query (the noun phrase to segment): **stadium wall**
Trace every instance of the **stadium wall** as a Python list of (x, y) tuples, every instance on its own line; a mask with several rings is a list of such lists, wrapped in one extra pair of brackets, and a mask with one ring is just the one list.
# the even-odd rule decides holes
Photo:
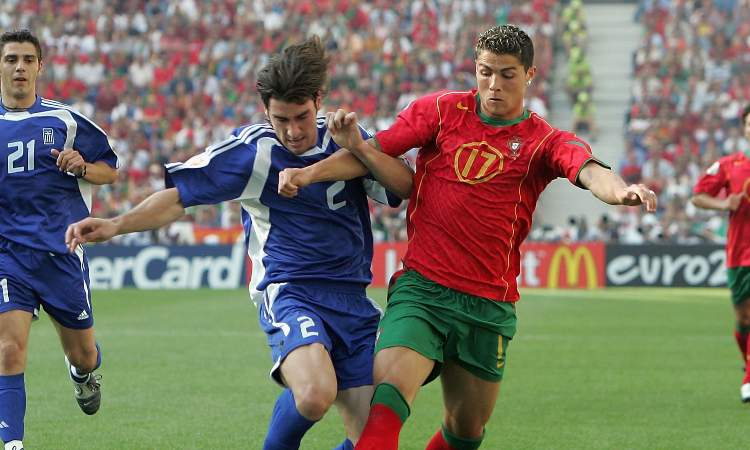
[[(628, 246), (593, 242), (570, 245), (547, 243), (526, 243), (521, 248), (521, 273), (518, 278), (521, 287), (594, 289), (609, 286), (687, 286), (720, 287), (726, 285), (725, 255), (723, 247), (715, 245), (684, 246), (664, 245)], [(92, 289), (116, 289), (130, 287), (145, 289), (192, 289), (203, 288), (230, 289), (245, 287), (250, 273), (250, 264), (243, 245), (218, 244), (214, 245), (170, 246), (93, 246), (87, 249)], [(374, 287), (386, 287), (391, 275), (401, 267), (400, 262), (406, 251), (406, 242), (376, 244), (372, 267)]]

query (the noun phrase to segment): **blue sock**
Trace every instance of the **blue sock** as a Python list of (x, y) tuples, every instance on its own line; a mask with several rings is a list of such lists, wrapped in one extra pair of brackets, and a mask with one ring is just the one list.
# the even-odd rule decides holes
[(334, 450), (354, 450), (354, 445), (347, 437), (340, 445), (333, 449)]
[(0, 375), (0, 441), (7, 442), (15, 440), (22, 440), (24, 436), (24, 421), (26, 406), (26, 399), (24, 377), (24, 373), (8, 376)]
[(263, 450), (297, 450), (305, 433), (309, 430), (315, 422), (307, 419), (301, 415), (297, 409), (293, 395), (290, 389), (285, 389), (277, 399), (272, 415), (267, 435), (264, 443)]
[[(70, 375), (72, 380), (78, 383), (84, 383), (88, 381), (89, 377), (89, 373), (81, 374), (76, 367), (71, 365)], [(101, 351), (98, 343), (95, 344), (97, 351), (97, 359), (96, 364), (92, 372), (99, 368), (102, 360)]]

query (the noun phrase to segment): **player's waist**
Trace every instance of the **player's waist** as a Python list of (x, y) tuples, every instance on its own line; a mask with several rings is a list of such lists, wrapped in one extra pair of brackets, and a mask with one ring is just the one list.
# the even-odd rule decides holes
[[(14, 236), (10, 237), (6, 234), (0, 232), (0, 249), (20, 254), (28, 252), (28, 253), (41, 252), (46, 253), (50, 252), (62, 255), (67, 255), (68, 251), (62, 251), (41, 240), (28, 238), (22, 235)], [(61, 238), (61, 248), (63, 247)]]
[(426, 278), (445, 287), (456, 291), (462, 293), (484, 298), (491, 301), (500, 302), (515, 303), (518, 299), (518, 293), (514, 277), (509, 283), (504, 282), (503, 279), (497, 280), (497, 278), (489, 279), (480, 279), (475, 276), (454, 268), (436, 267), (433, 265), (422, 264), (419, 260), (407, 257), (404, 262), (405, 267), (416, 271)]
[(324, 290), (334, 292), (340, 292), (344, 293), (366, 295), (366, 284), (359, 282), (316, 279), (296, 279), (285, 282), (287, 283), (285, 284), (308, 287), (320, 290)]

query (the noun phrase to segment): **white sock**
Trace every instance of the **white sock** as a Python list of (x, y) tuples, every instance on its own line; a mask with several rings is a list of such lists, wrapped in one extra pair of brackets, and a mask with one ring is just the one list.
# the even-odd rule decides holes
[(71, 377), (73, 381), (80, 384), (84, 383), (89, 380), (88, 379), (90, 375), (89, 373), (80, 374), (77, 369), (76, 367), (71, 365), (70, 368)]

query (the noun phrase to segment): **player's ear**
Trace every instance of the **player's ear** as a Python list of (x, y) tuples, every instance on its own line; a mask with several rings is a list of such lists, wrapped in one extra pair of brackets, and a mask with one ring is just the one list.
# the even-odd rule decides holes
[(320, 110), (322, 103), (322, 99), (323, 97), (321, 92), (318, 92), (314, 100), (314, 104), (316, 109), (316, 111)]
[(532, 66), (527, 70), (526, 75), (527, 86), (528, 85), (530, 85), (536, 73), (536, 66)]

